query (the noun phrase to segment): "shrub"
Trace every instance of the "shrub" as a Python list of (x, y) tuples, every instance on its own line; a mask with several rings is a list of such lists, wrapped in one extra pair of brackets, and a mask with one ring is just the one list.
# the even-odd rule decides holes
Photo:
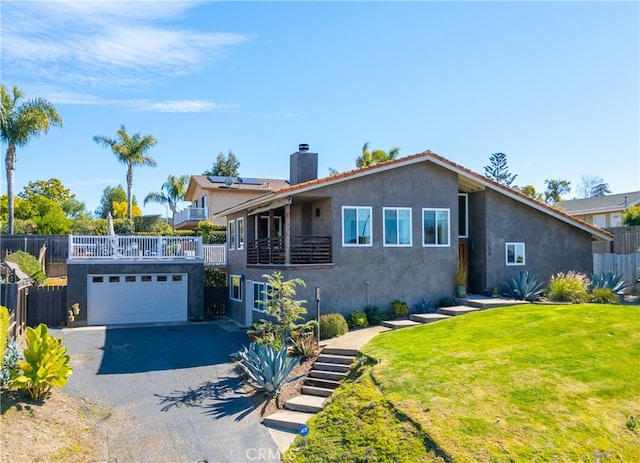
[(591, 280), (589, 286), (589, 291), (592, 292), (596, 289), (601, 288), (606, 288), (611, 289), (614, 294), (622, 295), (624, 290), (628, 286), (624, 280), (622, 280), (622, 275), (618, 274), (614, 274), (613, 272), (609, 272), (596, 275), (591, 274)]
[(419, 314), (432, 313), (433, 313), (437, 311), (437, 307), (434, 306), (431, 302), (431, 301), (424, 299), (423, 299), (413, 307), (413, 313)]
[(543, 284), (537, 281), (537, 275), (532, 275), (527, 271), (519, 271), (514, 278), (512, 278), (505, 283), (504, 288), (505, 294), (514, 299), (529, 301), (534, 301), (540, 298), (540, 297), (543, 292)]
[(290, 339), (291, 345), (291, 355), (295, 357), (301, 357), (303, 360), (313, 356), (316, 351), (316, 347), (317, 343), (316, 338), (313, 333), (307, 332), (308, 333), (293, 332)]
[(197, 233), (202, 236), (203, 244), (224, 244), (226, 241), (226, 228), (224, 225), (220, 225), (213, 223), (209, 221), (199, 221), (197, 229)]
[(15, 340), (7, 346), (4, 352), (4, 356), (0, 360), (2, 363), (0, 370), (0, 387), (8, 384), (11, 378), (11, 371), (17, 369), (18, 363), (22, 358), (19, 351), (17, 344), (17, 340), (13, 339)]
[(226, 274), (218, 269), (204, 268), (204, 287), (227, 287), (227, 278)]
[(66, 354), (67, 348), (62, 346), (62, 339), (54, 337), (48, 334), (48, 327), (44, 324), (40, 324), (35, 329), (27, 326), (26, 337), (27, 346), (24, 352), (24, 361), (18, 361), (18, 371), (11, 371), (11, 385), (26, 392), (33, 400), (41, 400), (46, 398), (53, 387), (63, 387), (67, 382), (73, 371), (69, 364), (70, 356)]
[(379, 307), (375, 306), (368, 306), (364, 308), (364, 312), (367, 318), (369, 325), (379, 325), (381, 321), (388, 320), (394, 317), (392, 311), (382, 311)]
[(256, 384), (258, 390), (263, 390), (269, 394), (277, 394), (284, 385), (299, 378), (287, 379), (293, 368), (299, 363), (300, 357), (288, 357), (286, 348), (277, 349), (270, 345), (266, 345), (259, 343), (251, 343), (248, 348), (243, 346), (243, 350), (238, 352), (238, 365)]
[(611, 288), (604, 288), (598, 287), (593, 290), (589, 298), (590, 301), (595, 303), (614, 304), (618, 304), (620, 301), (620, 296), (614, 292)]
[(409, 314), (409, 309), (408, 305), (404, 302), (396, 299), (391, 304), (394, 315), (399, 318), (400, 317), (405, 317)]
[(320, 335), (321, 339), (328, 339), (343, 335), (348, 332), (348, 326), (344, 316), (338, 313), (329, 313), (320, 315)]
[(19, 268), (39, 284), (44, 282), (47, 278), (47, 276), (42, 267), (42, 266), (35, 257), (30, 254), (23, 251), (17, 251), (6, 256), (5, 260), (17, 264)]
[(582, 273), (571, 271), (565, 274), (561, 272), (553, 276), (550, 281), (547, 295), (549, 299), (553, 301), (570, 302), (578, 303), (587, 300), (588, 296), (587, 291), (587, 287), (589, 282), (587, 277)]
[(0, 385), (3, 385), (6, 381), (2, 378), (4, 378), (5, 366), (5, 351), (7, 340), (7, 334), (9, 323), (9, 312), (7, 308), (3, 306), (0, 306), (0, 371), (2, 372), (0, 375)]
[(369, 323), (368, 322), (367, 316), (364, 312), (360, 312), (354, 309), (347, 318), (347, 321), (349, 329), (353, 329), (363, 327), (367, 327)]
[(455, 305), (455, 301), (453, 297), (449, 296), (444, 296), (438, 300), (438, 307), (451, 307)]

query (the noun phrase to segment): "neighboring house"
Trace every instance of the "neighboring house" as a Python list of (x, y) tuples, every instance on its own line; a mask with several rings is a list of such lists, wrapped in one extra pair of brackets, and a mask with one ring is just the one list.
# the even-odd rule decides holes
[(602, 228), (610, 228), (623, 226), (623, 212), (631, 206), (635, 206), (640, 204), (640, 191), (602, 196), (596, 196), (584, 199), (578, 199), (563, 201), (556, 205), (567, 213), (584, 221)]
[(190, 201), (192, 205), (176, 214), (174, 225), (175, 229), (180, 230), (193, 229), (197, 228), (198, 222), (204, 220), (210, 220), (219, 224), (226, 224), (225, 217), (213, 218), (214, 213), (231, 206), (268, 192), (286, 187), (288, 184), (285, 180), (249, 178), (245, 177), (230, 177), (195, 175), (190, 178), (184, 201)]
[(459, 262), (466, 262), (469, 270), (469, 289), (473, 294), (502, 284), (520, 270), (527, 270), (546, 280), (556, 272), (573, 270), (589, 273), (592, 268), (591, 240), (612, 240), (609, 233), (490, 180), (429, 151), (317, 180), (317, 155), (302, 147), (292, 155), (290, 185), (240, 203), (219, 212), (216, 217), (227, 217), (228, 264), (230, 299), (227, 314), (244, 325), (265, 316), (258, 301), (264, 299), (265, 281), (263, 275), (278, 271), (287, 279), (302, 278), (307, 288), (299, 288), (297, 297), (307, 300), (310, 314), (315, 312), (315, 286), (321, 289), (321, 311), (348, 313), (372, 304), (386, 310), (395, 298), (412, 306), (424, 299), (437, 302), (440, 297), (453, 295), (455, 273)]

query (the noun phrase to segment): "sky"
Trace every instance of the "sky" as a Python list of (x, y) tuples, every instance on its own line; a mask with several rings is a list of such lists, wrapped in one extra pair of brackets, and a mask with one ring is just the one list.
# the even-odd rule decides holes
[[(168, 175), (199, 174), (212, 167), (218, 154), (232, 152), (240, 159), (240, 176), (288, 179), (289, 156), (304, 142), (319, 155), (319, 176), (353, 169), (366, 141), (374, 149), (400, 148), (402, 157), (428, 150), (482, 174), (492, 153), (506, 153), (509, 170), (517, 175), (514, 185), (533, 185), (542, 192), (546, 178), (571, 181), (572, 190), (564, 199), (575, 197), (583, 176), (601, 177), (614, 194), (640, 190), (640, 4), (636, 2), (428, 2), (298, 2), (56, 1), (2, 0), (0, 7), (0, 82), (8, 88), (16, 86), (29, 98), (43, 97), (55, 105), (65, 124), (17, 149), (16, 193), (30, 181), (57, 178), (94, 212), (106, 186), (126, 185), (126, 169), (107, 148), (92, 141), (95, 135), (114, 137), (122, 124), (130, 134), (152, 135), (158, 142), (148, 153), (158, 166), (135, 168), (133, 190), (139, 204), (149, 192), (160, 190)], [(164, 206), (148, 204), (142, 208), (145, 214), (168, 214)], [(6, 174), (2, 171), (0, 193), (6, 193)]]

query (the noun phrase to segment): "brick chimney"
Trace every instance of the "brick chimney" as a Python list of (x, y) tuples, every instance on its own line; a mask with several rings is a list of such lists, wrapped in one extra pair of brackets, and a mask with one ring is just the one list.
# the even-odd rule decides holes
[(312, 180), (316, 180), (318, 177), (318, 154), (309, 152), (309, 144), (300, 144), (297, 152), (290, 155), (290, 177), (289, 181), (290, 185), (294, 185)]

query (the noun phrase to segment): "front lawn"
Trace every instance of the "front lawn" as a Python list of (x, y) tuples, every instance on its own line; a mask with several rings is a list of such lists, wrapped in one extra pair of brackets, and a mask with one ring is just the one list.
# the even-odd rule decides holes
[[(452, 461), (468, 462), (515, 461), (640, 461), (640, 306), (584, 305), (525, 305), (484, 311), (433, 324), (395, 331), (378, 336), (364, 348), (364, 352), (380, 362), (371, 370), (371, 376), (389, 404), (395, 407), (398, 416), (407, 416), (426, 435), (412, 434), (422, 445), (435, 444), (437, 456)], [(338, 438), (324, 436), (322, 427), (314, 427), (329, 413), (336, 417), (336, 411), (329, 407), (311, 422), (312, 431), (308, 444), (325, 448), (341, 444)], [(364, 442), (364, 448), (342, 456), (341, 461), (357, 461), (367, 448), (372, 461), (403, 461), (388, 455), (378, 459), (375, 444)], [(342, 414), (352, 414), (358, 405), (343, 406)], [(423, 457), (427, 460), (434, 457), (427, 452)]]

